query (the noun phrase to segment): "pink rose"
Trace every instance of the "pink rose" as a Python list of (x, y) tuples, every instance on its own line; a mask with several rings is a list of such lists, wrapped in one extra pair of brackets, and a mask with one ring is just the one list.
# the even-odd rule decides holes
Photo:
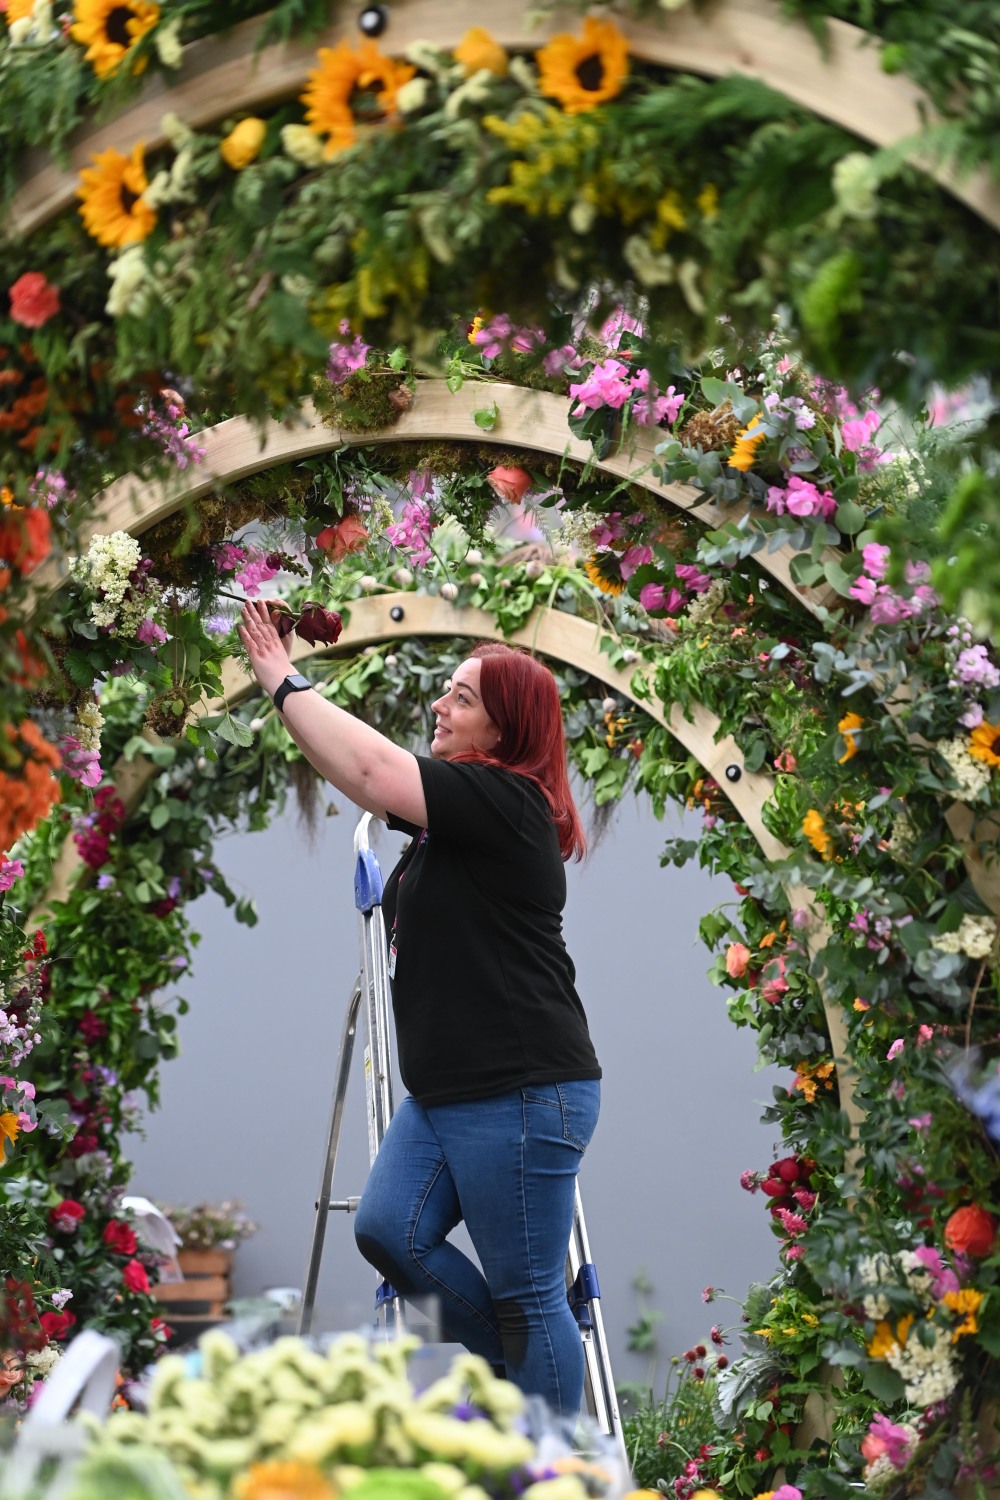
[(750, 957), (750, 951), (746, 946), (740, 943), (732, 943), (726, 951), (726, 969), (731, 978), (739, 978), (744, 976), (748, 968)]

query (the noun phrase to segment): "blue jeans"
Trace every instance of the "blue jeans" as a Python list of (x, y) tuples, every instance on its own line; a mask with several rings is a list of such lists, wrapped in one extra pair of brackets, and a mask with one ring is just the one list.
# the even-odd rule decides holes
[[(541, 1394), (556, 1412), (575, 1418), (583, 1392), (584, 1360), (580, 1332), (566, 1298), (565, 1269), (574, 1211), (575, 1183), (582, 1156), (597, 1123), (600, 1100), (599, 1081), (582, 1080), (527, 1088), (480, 1100), (424, 1107), (406, 1096), (391, 1122), (373, 1166), (357, 1214), (355, 1232), (360, 1253), (404, 1296), (438, 1298), (444, 1337), (460, 1342), (502, 1370), (527, 1394)], [(463, 1218), (483, 1271), (445, 1237)]]

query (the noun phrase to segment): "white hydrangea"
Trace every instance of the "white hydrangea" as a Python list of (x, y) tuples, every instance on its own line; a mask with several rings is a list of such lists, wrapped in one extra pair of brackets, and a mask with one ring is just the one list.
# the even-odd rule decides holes
[(39, 1350), (29, 1351), (25, 1357), (25, 1364), (27, 1368), (35, 1378), (43, 1379), (49, 1376), (61, 1360), (61, 1351), (51, 1344)]
[(900, 809), (894, 816), (889, 835), (889, 851), (895, 858), (904, 859), (909, 856), (919, 837), (918, 831), (906, 809)]
[(904, 1347), (895, 1342), (886, 1351), (885, 1360), (904, 1380), (906, 1398), (910, 1405), (922, 1409), (936, 1402), (946, 1400), (958, 1384), (959, 1373), (949, 1332), (928, 1321), (925, 1325), (932, 1341), (925, 1346), (912, 1326)]
[(709, 588), (695, 597), (686, 612), (686, 618), (695, 626), (714, 620), (726, 596), (726, 582), (718, 578), (713, 580)]
[(984, 762), (971, 756), (966, 739), (956, 737), (934, 742), (933, 747), (944, 759), (958, 785), (957, 799), (965, 803), (969, 803), (980, 799), (990, 782), (992, 769)]
[(108, 627), (114, 636), (133, 636), (139, 625), (156, 604), (157, 596), (148, 585), (137, 590), (129, 578), (141, 561), (141, 551), (137, 540), (123, 530), (93, 537), (87, 556), (73, 561), (72, 568), (73, 574), (89, 585), (98, 595), (90, 604), (90, 617), (98, 627)]
[(111, 285), (104, 308), (110, 317), (119, 318), (126, 315), (142, 316), (148, 311), (152, 286), (152, 276), (141, 244), (129, 245), (108, 264), (107, 271)]
[[(931, 1275), (914, 1251), (902, 1251), (891, 1257), (883, 1253), (859, 1258), (858, 1277), (865, 1286), (872, 1288), (887, 1285), (904, 1286), (922, 1298), (929, 1306), (932, 1299), (930, 1293)], [(881, 1321), (889, 1318), (892, 1307), (888, 1298), (882, 1291), (871, 1290), (862, 1299), (866, 1315), (874, 1321)]]
[(987, 958), (992, 951), (997, 936), (997, 923), (995, 917), (965, 915), (957, 931), (937, 936), (932, 942), (932, 946), (944, 953), (962, 953), (973, 959)]
[(567, 512), (562, 516), (559, 527), (549, 534), (548, 540), (551, 544), (569, 549), (589, 550), (594, 545), (590, 534), (604, 519), (599, 513), (586, 507), (581, 508)]
[(319, 166), (324, 161), (325, 149), (323, 140), (306, 126), (298, 124), (290, 124), (283, 127), (280, 133), (282, 148), (285, 154), (301, 165), (311, 168)]

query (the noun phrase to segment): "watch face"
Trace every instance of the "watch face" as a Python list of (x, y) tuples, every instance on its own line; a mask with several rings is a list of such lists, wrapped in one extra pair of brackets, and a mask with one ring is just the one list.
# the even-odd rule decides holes
[(285, 680), (294, 690), (307, 689), (312, 685), (304, 675), (297, 673), (287, 675)]

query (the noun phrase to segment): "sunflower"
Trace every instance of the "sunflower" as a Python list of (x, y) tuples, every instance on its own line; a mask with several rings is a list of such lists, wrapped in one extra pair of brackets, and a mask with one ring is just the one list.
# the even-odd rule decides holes
[(509, 60), (505, 49), (483, 27), (474, 27), (467, 31), (453, 53), (455, 60), (461, 64), (467, 76), (485, 70), (498, 76), (506, 76), (509, 66)]
[(256, 1464), (234, 1481), (233, 1492), (238, 1500), (335, 1500), (336, 1492), (331, 1482), (312, 1463), (293, 1461), (270, 1461)]
[[(151, 0), (75, 0), (73, 8), (74, 22), (69, 32), (74, 40), (87, 48), (85, 55), (98, 77), (104, 78), (114, 73), (121, 62), (141, 38), (157, 24), (160, 14), (159, 6)], [(132, 71), (139, 74), (146, 67), (147, 59), (143, 56), (135, 62)]]
[(758, 412), (740, 433), (735, 442), (733, 452), (728, 461), (728, 465), (745, 472), (753, 465), (756, 445), (768, 435), (763, 428), (756, 430), (761, 419)]
[(854, 756), (858, 751), (858, 744), (853, 731), (860, 729), (864, 722), (862, 716), (852, 712), (845, 715), (838, 723), (837, 727), (844, 740), (845, 748), (845, 753), (838, 758), (838, 764), (843, 764)]
[(539, 90), (543, 95), (557, 99), (567, 113), (574, 114), (586, 111), (614, 97), (620, 92), (628, 74), (628, 53), (626, 39), (613, 22), (589, 17), (584, 19), (582, 39), (568, 33), (556, 34), (535, 56), (539, 72)]
[(382, 53), (372, 39), (366, 38), (356, 49), (343, 41), (335, 48), (321, 48), (318, 52), (319, 65), (309, 76), (300, 101), (306, 105), (306, 124), (316, 135), (328, 136), (325, 153), (328, 157), (354, 143), (357, 122), (374, 123), (395, 112), (398, 90), (417, 73), (411, 65), (397, 63)]
[(992, 767), (1000, 766), (1000, 724), (994, 725), (984, 721), (972, 733), (969, 745), (970, 755), (985, 762)]
[(142, 142), (136, 144), (129, 158), (112, 148), (92, 158), (94, 165), (81, 171), (81, 186), (76, 192), (82, 201), (79, 210), (87, 232), (101, 244), (109, 248), (118, 248), (144, 240), (156, 224), (156, 214), (142, 196), (148, 185), (144, 163), (144, 147)]
[(612, 552), (606, 552), (595, 555), (586, 561), (584, 570), (589, 579), (601, 592), (618, 597), (624, 590), (625, 584), (620, 574), (618, 557)]
[(31, 18), (34, 8), (34, 0), (9, 0), (3, 15), (8, 27), (14, 22)]

